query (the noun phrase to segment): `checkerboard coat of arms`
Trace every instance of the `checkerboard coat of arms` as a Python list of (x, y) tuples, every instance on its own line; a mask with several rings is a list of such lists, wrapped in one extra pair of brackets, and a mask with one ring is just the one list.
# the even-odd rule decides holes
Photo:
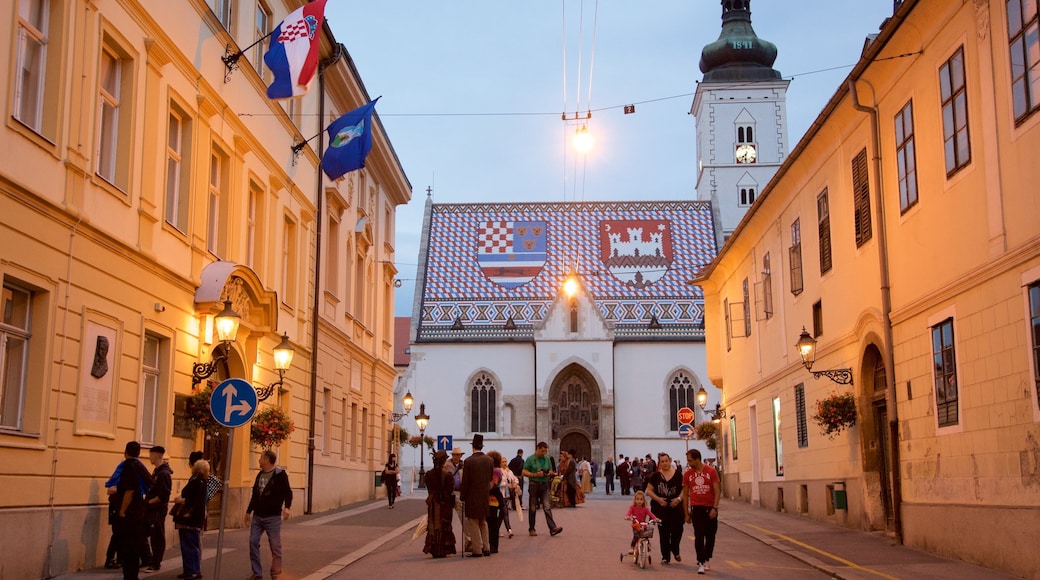
[(490, 280), (506, 288), (516, 288), (534, 279), (544, 267), (547, 255), (546, 248), (547, 230), (545, 221), (489, 221), (479, 226), (477, 234), (477, 261), (483, 275)]
[(670, 224), (668, 220), (613, 220), (600, 222), (600, 237), (601, 259), (607, 269), (613, 276), (632, 288), (643, 289), (664, 277), (671, 265), (673, 257)]

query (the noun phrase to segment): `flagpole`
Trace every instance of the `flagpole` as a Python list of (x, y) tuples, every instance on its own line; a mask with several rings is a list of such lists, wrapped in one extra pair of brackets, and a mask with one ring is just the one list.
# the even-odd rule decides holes
[(231, 43), (227, 43), (225, 53), (221, 58), (226, 68), (224, 79), (225, 84), (229, 82), (233, 71), (237, 69), (239, 59), (248, 51), (271, 36), (275, 30), (273, 30), (260, 38), (250, 45), (242, 49), (235, 53), (231, 53)]

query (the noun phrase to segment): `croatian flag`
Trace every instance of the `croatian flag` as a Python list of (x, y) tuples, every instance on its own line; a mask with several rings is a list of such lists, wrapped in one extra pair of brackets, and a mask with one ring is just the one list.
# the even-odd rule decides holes
[(349, 172), (365, 167), (365, 160), (372, 146), (372, 116), (375, 105), (379, 98), (379, 97), (359, 108), (345, 114), (332, 123), (327, 128), (329, 143), (321, 162), (323, 170), (331, 180), (336, 180)]
[(283, 20), (271, 34), (269, 49), (262, 58), (275, 77), (267, 91), (267, 96), (271, 99), (283, 99), (297, 97), (306, 93), (318, 67), (320, 38), (318, 32), (324, 20), (324, 12), (326, 0), (316, 0), (296, 10)]

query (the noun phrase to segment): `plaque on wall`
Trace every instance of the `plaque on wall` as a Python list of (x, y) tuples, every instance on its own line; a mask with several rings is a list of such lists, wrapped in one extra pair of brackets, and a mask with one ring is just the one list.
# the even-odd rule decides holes
[(79, 374), (79, 386), (76, 396), (76, 409), (75, 432), (81, 435), (94, 435), (110, 437), (115, 436), (115, 410), (117, 402), (122, 323), (98, 312), (84, 309)]

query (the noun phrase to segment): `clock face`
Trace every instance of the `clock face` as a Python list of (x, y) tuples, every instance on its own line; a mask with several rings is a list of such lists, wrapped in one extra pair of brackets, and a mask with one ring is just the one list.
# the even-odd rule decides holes
[(742, 164), (755, 163), (756, 161), (757, 155), (754, 144), (741, 144), (736, 149), (736, 162)]

